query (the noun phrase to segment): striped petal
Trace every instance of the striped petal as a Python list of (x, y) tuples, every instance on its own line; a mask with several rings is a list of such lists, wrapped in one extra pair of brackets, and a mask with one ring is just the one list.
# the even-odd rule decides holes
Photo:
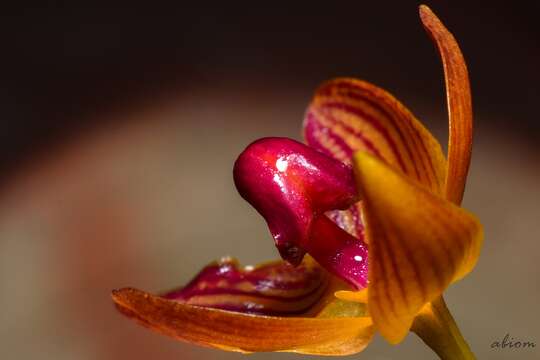
[(228, 351), (246, 352), (265, 351), (283, 351), (323, 355), (346, 355), (362, 351), (371, 340), (373, 333), (373, 324), (369, 317), (312, 318), (306, 317), (274, 317), (246, 314), (189, 305), (155, 296), (142, 291), (130, 288), (113, 291), (112, 297), (118, 309), (124, 314), (151, 329), (179, 340)]
[(414, 116), (409, 110), (390, 94), (384, 90), (361, 80), (343, 78), (329, 81), (319, 88), (307, 110), (304, 123), (304, 134), (307, 144), (347, 164), (351, 163), (353, 154), (357, 151), (365, 151), (383, 160), (398, 170), (436, 193), (441, 193), (446, 172), (446, 162), (440, 146), (430, 133)]
[(254, 267), (249, 266), (241, 268), (235, 260), (226, 258), (207, 266), (185, 287), (165, 293), (162, 297), (187, 304), (253, 314), (276, 315), (282, 316), (309, 313), (318, 304), (330, 285), (330, 275), (312, 261), (305, 261), (296, 268), (284, 261), (276, 261)]
[(375, 157), (364, 152), (359, 152), (354, 159), (356, 177), (363, 201), (364, 209), (363, 214), (370, 246), (369, 253), (369, 266), (368, 309), (376, 327), (389, 342), (398, 343), (406, 336), (415, 316), (424, 305), (436, 298), (453, 282), (461, 278), (471, 271), (478, 258), (483, 237), (482, 226), (475, 217), (461, 208), (429, 191), (417, 183)]
[(445, 197), (455, 203), (460, 205), (463, 195), (471, 157), (473, 126), (472, 103), (468, 72), (464, 58), (454, 37), (445, 27), (433, 12), (423, 4), (420, 8), (420, 17), (426, 30), (436, 45), (442, 60), (445, 77), (449, 122), (448, 169), (445, 188)]
[[(409, 110), (390, 94), (381, 88), (360, 80), (343, 78), (329, 81), (319, 88), (307, 110), (304, 122), (304, 136), (308, 145), (349, 165), (352, 160), (352, 154), (358, 151), (366, 151), (388, 163), (404, 174), (414, 179), (436, 193), (442, 193), (446, 171), (446, 161), (439, 144), (430, 133), (414, 116)], [(364, 238), (364, 225), (361, 218), (361, 202), (345, 210), (337, 210), (326, 213), (336, 224), (353, 236), (360, 238)]]

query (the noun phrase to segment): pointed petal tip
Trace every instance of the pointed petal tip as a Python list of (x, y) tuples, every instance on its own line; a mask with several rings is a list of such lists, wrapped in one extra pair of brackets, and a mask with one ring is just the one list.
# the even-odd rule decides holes
[(434, 15), (434, 14), (430, 7), (425, 4), (421, 4), (420, 6), (419, 4), (419, 14), (422, 19), (427, 16)]
[(115, 303), (123, 305), (125, 304), (126, 300), (129, 296), (128, 294), (134, 291), (135, 291), (135, 289), (130, 287), (126, 287), (122, 288), (114, 289), (111, 292), (111, 297)]
[(428, 5), (423, 4), (419, 6), (419, 15), (424, 27), (428, 28), (433, 28), (434, 26), (443, 28), (447, 31), (448, 31), (440, 19), (435, 13)]
[(112, 300), (116, 303), (119, 303), (121, 298), (122, 292), (123, 292), (125, 288), (121, 288), (123, 289), (113, 289), (111, 292), (111, 296)]
[(135, 313), (133, 313), (133, 306), (134, 300), (138, 298), (141, 292), (142, 291), (129, 287), (114, 289), (111, 292), (111, 297), (117, 310), (124, 315), (130, 318), (136, 318)]
[(443, 28), (447, 33), (448, 31), (439, 18), (428, 5), (423, 4), (419, 6), (419, 14), (421, 21), (423, 25), (428, 31), (430, 33), (435, 29)]

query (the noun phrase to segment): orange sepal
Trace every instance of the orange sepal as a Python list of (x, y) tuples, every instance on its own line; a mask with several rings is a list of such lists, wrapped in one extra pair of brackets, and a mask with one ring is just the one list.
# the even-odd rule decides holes
[(462, 199), (471, 157), (473, 126), (472, 101), (467, 67), (462, 53), (455, 39), (433, 12), (427, 6), (421, 5), (419, 11), (423, 25), (437, 47), (442, 60), (444, 70), (447, 98), (449, 121), (448, 168), (446, 177), (445, 194), (446, 198), (459, 205)]
[(362, 351), (370, 341), (373, 334), (373, 324), (369, 317), (310, 318), (302, 317), (274, 317), (245, 314), (189, 305), (169, 300), (132, 288), (126, 288), (113, 291), (112, 296), (117, 307), (125, 315), (138, 321), (146, 327), (176, 339), (209, 347), (238, 352), (282, 351), (323, 355), (346, 355)]
[(472, 270), (478, 259), (483, 236), (482, 227), (475, 217), (463, 209), (425, 189), (376, 158), (366, 153), (357, 153), (354, 160), (357, 181), (364, 204), (364, 217), (366, 224), (366, 234), (369, 240), (369, 267), (368, 310), (378, 331), (391, 343), (398, 343), (406, 336), (416, 315), (424, 305), (439, 296), (454, 281), (458, 280)]

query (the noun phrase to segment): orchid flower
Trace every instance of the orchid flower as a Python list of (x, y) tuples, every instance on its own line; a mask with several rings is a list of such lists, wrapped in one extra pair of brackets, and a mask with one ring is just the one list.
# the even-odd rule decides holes
[(158, 295), (131, 288), (113, 290), (113, 300), (122, 313), (151, 329), (180, 340), (224, 350), (241, 352), (282, 351), (326, 355), (345, 355), (363, 351), (377, 331), (393, 345), (400, 342), (412, 330), (443, 359), (470, 359), (474, 357), (441, 297), (449, 285), (462, 278), (473, 269), (479, 256), (483, 235), (481, 224), (473, 215), (460, 207), (470, 160), (472, 140), (472, 116), (470, 90), (466, 65), (455, 39), (427, 6), (420, 6), (420, 16), (424, 27), (437, 46), (442, 59), (445, 74), (449, 117), (449, 151), (446, 159), (438, 142), (407, 108), (386, 91), (362, 80), (342, 78), (329, 81), (318, 89), (306, 113), (303, 130), (306, 144), (284, 138), (262, 138), (249, 145), (238, 158), (233, 169), (237, 190), (265, 219), (283, 260), (252, 267), (240, 267), (234, 259), (226, 258), (208, 265), (185, 287)]

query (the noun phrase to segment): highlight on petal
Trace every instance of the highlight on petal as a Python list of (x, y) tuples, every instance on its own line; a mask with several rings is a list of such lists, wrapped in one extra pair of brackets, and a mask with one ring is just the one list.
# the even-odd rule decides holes
[(462, 53), (455, 39), (433, 12), (426, 5), (421, 5), (419, 11), (422, 22), (427, 32), (433, 40), (437, 47), (443, 63), (447, 96), (447, 102), (449, 121), (448, 169), (445, 188), (446, 198), (455, 203), (460, 204), (463, 196), (471, 155), (473, 127), (472, 101), (467, 67)]
[(446, 161), (442, 152), (440, 145), (427, 129), (418, 121), (410, 111), (388, 92), (372, 84), (360, 80), (345, 78), (339, 78), (323, 84), (317, 91), (307, 110), (304, 122), (304, 136), (308, 145), (342, 162), (350, 164), (355, 151), (365, 151), (377, 157), (406, 175), (438, 194), (442, 192), (446, 173)]
[(273, 317), (239, 313), (190, 305), (166, 299), (133, 288), (125, 288), (113, 291), (112, 297), (118, 309), (125, 315), (153, 330), (179, 340), (229, 351), (247, 352), (264, 351), (282, 351), (323, 355), (345, 355), (360, 352), (365, 348), (371, 339), (374, 331), (371, 319), (366, 317), (311, 318), (307, 317)]
[(453, 282), (461, 278), (473, 269), (478, 258), (483, 237), (482, 226), (474, 216), (461, 208), (429, 191), (368, 153), (360, 152), (354, 157), (355, 173), (364, 206), (364, 218), (370, 246), (369, 253), (369, 265), (368, 310), (378, 331), (391, 343), (398, 343), (405, 337), (410, 328), (414, 317), (424, 305), (437, 297)]
[(305, 261), (296, 268), (283, 261), (275, 261), (260, 265), (256, 267), (248, 266), (243, 268), (239, 267), (238, 262), (230, 258), (225, 258), (207, 266), (188, 284), (184, 287), (164, 294), (163, 298), (193, 305), (253, 314), (276, 315), (285, 316), (312, 313), (320, 309), (322, 299), (330, 285), (330, 275), (313, 261)]
[(299, 264), (307, 251), (324, 268), (347, 281), (357, 288), (365, 287), (367, 279), (367, 247), (362, 238), (353, 236), (328, 219), (325, 213), (332, 210), (350, 208), (358, 199), (351, 166), (341, 162), (299, 142), (285, 138), (263, 138), (249, 145), (236, 160), (234, 168), (234, 180), (239, 193), (265, 218), (282, 258), (294, 265)]

